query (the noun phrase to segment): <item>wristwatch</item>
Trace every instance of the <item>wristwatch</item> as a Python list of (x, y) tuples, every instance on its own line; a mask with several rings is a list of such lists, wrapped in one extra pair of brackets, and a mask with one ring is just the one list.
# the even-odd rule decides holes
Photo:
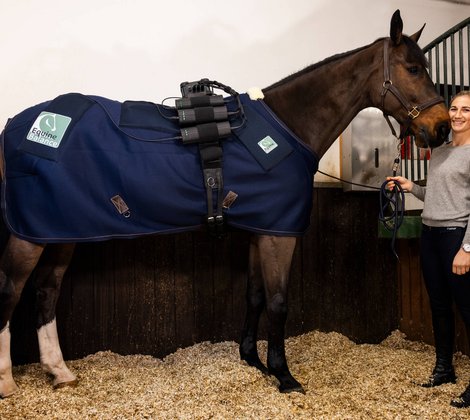
[(463, 244), (462, 248), (465, 252), (470, 253), (470, 244), (466, 243), (464, 244)]

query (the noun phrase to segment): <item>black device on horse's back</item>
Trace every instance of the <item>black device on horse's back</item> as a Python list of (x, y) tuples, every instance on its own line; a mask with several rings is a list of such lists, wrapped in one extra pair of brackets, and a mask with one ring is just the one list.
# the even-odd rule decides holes
[[(207, 203), (207, 215), (206, 220), (209, 233), (217, 238), (221, 238), (224, 232), (225, 218), (223, 212), (223, 171), (222, 167), (223, 151), (221, 140), (229, 136), (232, 131), (228, 115), (228, 110), (222, 95), (214, 95), (213, 90), (214, 84), (207, 79), (203, 79), (197, 82), (183, 82), (180, 86), (183, 98), (177, 104), (180, 125), (183, 144), (197, 143), (199, 150), (203, 175), (203, 180), (206, 191)], [(233, 93), (238, 97), (238, 93), (227, 87)], [(242, 114), (242, 107), (240, 103), (240, 111)]]

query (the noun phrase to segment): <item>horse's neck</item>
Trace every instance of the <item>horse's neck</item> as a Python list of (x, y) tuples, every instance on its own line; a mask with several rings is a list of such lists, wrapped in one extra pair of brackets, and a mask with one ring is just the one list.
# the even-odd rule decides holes
[(381, 72), (372, 70), (381, 67), (381, 57), (378, 53), (377, 48), (373, 45), (358, 52), (338, 59), (313, 68), (308, 72), (300, 72), (298, 77), (289, 78), (286, 82), (265, 90), (265, 101), (281, 120), (321, 158), (331, 145), (345, 129), (354, 117), (361, 109), (371, 106), (377, 106), (377, 99), (372, 99), (380, 94)]

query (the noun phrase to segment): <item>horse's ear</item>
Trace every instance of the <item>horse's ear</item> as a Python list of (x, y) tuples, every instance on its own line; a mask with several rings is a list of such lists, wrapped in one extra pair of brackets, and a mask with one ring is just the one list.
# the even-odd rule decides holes
[(421, 29), (414, 34), (409, 37), (413, 40), (413, 41), (417, 43), (426, 24), (424, 24)]
[(401, 42), (402, 38), (403, 22), (400, 15), (400, 11), (396, 10), (392, 17), (391, 22), (390, 33), (390, 37), (394, 45), (399, 45)]

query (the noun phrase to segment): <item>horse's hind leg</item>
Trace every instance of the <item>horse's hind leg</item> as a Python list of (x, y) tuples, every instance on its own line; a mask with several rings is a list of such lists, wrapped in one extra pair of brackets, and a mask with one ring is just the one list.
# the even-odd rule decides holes
[(253, 236), (250, 243), (249, 262), (249, 276), (247, 285), (246, 298), (247, 305), (245, 322), (242, 332), (241, 342), (239, 348), (241, 359), (245, 361), (251, 366), (256, 367), (264, 373), (268, 373), (268, 371), (259, 358), (257, 347), (257, 341), (258, 327), (260, 316), (265, 307), (265, 293), (261, 271), (258, 242), (258, 237)]
[(0, 261), (0, 397), (4, 398), (14, 393), (18, 388), (12, 377), (12, 367), (10, 349), (10, 334), (9, 325), (14, 309), (20, 298), (21, 293), (28, 278), (36, 265), (45, 246), (27, 242), (11, 235), (4, 252)]
[(304, 392), (301, 385), (291, 374), (288, 367), (285, 352), (285, 324), (287, 317), (287, 290), (289, 273), (294, 249), (297, 240), (293, 237), (260, 236), (259, 239), (259, 247), (261, 268), (264, 281), (266, 298), (266, 305), (268, 320), (268, 352), (267, 361), (269, 373), (274, 375), (280, 382), (279, 390), (282, 392)]
[(37, 332), (39, 344), (40, 355), (40, 359), (43, 370), (53, 376), (53, 384), (54, 388), (69, 385), (75, 385), (77, 382), (77, 378), (67, 367), (63, 359), (58, 338), (55, 314), (56, 306), (60, 291), (61, 283), (66, 270), (71, 260), (75, 244), (54, 244), (48, 246), (43, 255), (37, 269), (36, 283), (37, 293)]

